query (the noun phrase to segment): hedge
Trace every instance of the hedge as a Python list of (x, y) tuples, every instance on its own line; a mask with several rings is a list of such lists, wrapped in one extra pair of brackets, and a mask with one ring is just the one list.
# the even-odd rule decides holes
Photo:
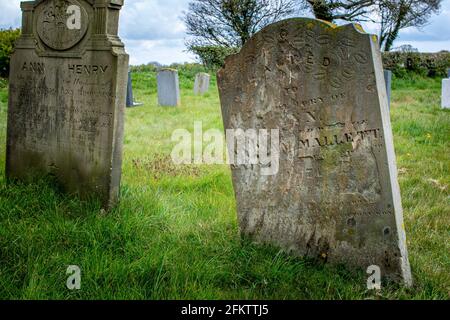
[(392, 71), (397, 77), (401, 78), (405, 76), (409, 73), (413, 73), (429, 77), (438, 77), (447, 78), (447, 69), (450, 68), (450, 52), (446, 51), (442, 51), (438, 53), (429, 53), (407, 52), (387, 52), (383, 53), (383, 60), (384, 68)]

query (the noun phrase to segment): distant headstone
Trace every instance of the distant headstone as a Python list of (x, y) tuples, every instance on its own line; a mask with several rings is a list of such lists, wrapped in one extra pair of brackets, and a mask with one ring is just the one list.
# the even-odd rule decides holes
[(132, 80), (131, 71), (128, 71), (128, 76), (127, 91), (126, 106), (130, 108), (133, 107), (142, 106), (143, 104), (144, 103), (139, 103), (134, 101), (133, 91), (132, 86)]
[(450, 78), (450, 68), (448, 69), (447, 70), (447, 77)]
[(157, 76), (158, 96), (158, 101), (160, 106), (179, 106), (181, 102), (179, 84), (178, 70), (171, 69), (165, 68), (167, 69), (162, 69), (158, 72)]
[(208, 92), (210, 83), (210, 75), (206, 73), (198, 73), (196, 76), (194, 86), (194, 94), (197, 95), (202, 95)]
[(442, 108), (450, 108), (450, 79), (443, 79), (442, 82), (442, 104)]
[(117, 34), (119, 15), (124, 0), (93, 1), (81, 0), (44, 0), (22, 2), (23, 21), (22, 32), (11, 60), (6, 168), (7, 180), (24, 179), (37, 173), (50, 174), (57, 179), (65, 191), (85, 197), (100, 199), (106, 209), (117, 203), (121, 175), (124, 107), (126, 102), (126, 89), (128, 57)]
[(392, 80), (392, 71), (388, 70), (384, 70), (384, 75), (386, 86), (387, 95), (388, 99), (388, 104), (390, 110), (391, 102), (391, 98)]
[[(228, 57), (224, 67), (217, 73), (224, 125), (227, 132), (239, 132), (240, 138), (228, 142), (241, 233), (258, 242), (274, 244), (296, 254), (310, 256), (326, 262), (358, 267), (366, 271), (368, 267), (378, 266), (384, 276), (410, 285), (412, 281), (408, 259), (392, 132), (383, 76), (382, 61), (377, 38), (365, 33), (359, 25), (335, 26), (322, 21), (303, 18), (287, 20), (268, 26), (251, 38), (238, 54)], [(240, 164), (235, 159), (234, 147), (236, 140), (242, 142), (242, 135), (255, 137), (254, 129), (261, 129), (258, 142), (247, 150), (248, 154), (269, 143), (263, 130), (279, 130), (279, 166), (276, 174), (269, 175), (259, 149), (259, 162)], [(274, 156), (276, 148), (271, 151)]]

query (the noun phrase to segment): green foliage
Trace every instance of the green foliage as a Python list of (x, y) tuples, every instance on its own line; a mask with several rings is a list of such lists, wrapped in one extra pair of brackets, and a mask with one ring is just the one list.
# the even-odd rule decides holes
[(424, 77), (447, 77), (447, 69), (450, 68), (450, 52), (444, 51), (438, 53), (429, 53), (407, 52), (383, 52), (383, 60), (384, 68), (392, 71), (399, 78), (408, 78), (408, 74), (415, 74)]
[(218, 46), (193, 46), (188, 49), (198, 56), (203, 65), (208, 69), (216, 71), (224, 65), (225, 58), (230, 55), (237, 53), (240, 49), (239, 48)]
[[(239, 237), (235, 203), (230, 170), (228, 165), (202, 166), (175, 166), (169, 158), (175, 143), (170, 139), (174, 129), (186, 128), (193, 133), (194, 121), (203, 121), (204, 131), (213, 128), (223, 129), (217, 86), (212, 80), (210, 93), (204, 97), (195, 96), (187, 86), (182, 90), (182, 106), (178, 108), (157, 107), (156, 72), (152, 72), (137, 71), (132, 74), (136, 100), (143, 102), (144, 106), (126, 110), (124, 155), (120, 205), (109, 214), (102, 213), (97, 203), (84, 201), (59, 193), (44, 180), (33, 185), (19, 184), (7, 185), (4, 178), (6, 135), (6, 87), (0, 90), (0, 299), (257, 299), (449, 299), (450, 277), (449, 206), (450, 168), (450, 111), (440, 109), (440, 80), (411, 75), (406, 79), (393, 78), (392, 106), (391, 113), (409, 252), (415, 284), (412, 289), (406, 289), (384, 282), (379, 296), (366, 291), (367, 274), (343, 268), (317, 264), (309, 260), (290, 256), (273, 247), (252, 244)], [(82, 290), (70, 291), (65, 288), (67, 265), (80, 265), (82, 272)], [(190, 75), (197, 71), (196, 66), (178, 66), (181, 83), (192, 83)]]
[(5, 78), (9, 76), (10, 58), (14, 48), (14, 43), (16, 39), (20, 36), (20, 29), (10, 29), (4, 30), (0, 29), (0, 76)]

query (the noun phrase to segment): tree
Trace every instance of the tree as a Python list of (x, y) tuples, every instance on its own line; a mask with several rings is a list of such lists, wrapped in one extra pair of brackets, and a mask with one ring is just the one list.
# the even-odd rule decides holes
[(379, 24), (380, 28), (380, 46), (385, 51), (389, 51), (399, 34), (400, 30), (410, 27), (422, 27), (427, 23), (431, 15), (439, 12), (442, 0), (297, 0), (301, 3), (301, 8), (306, 9), (312, 12), (316, 18), (332, 22), (336, 20), (341, 20), (353, 22), (358, 22), (371, 21)]
[(240, 48), (254, 34), (265, 26), (281, 19), (293, 13), (295, 8), (293, 0), (194, 0), (189, 3), (189, 8), (187, 14), (185, 11), (183, 19), (187, 27), (187, 33), (191, 38), (187, 41), (188, 48), (204, 46), (220, 46), (232, 48)]
[(390, 51), (394, 42), (397, 38), (401, 29), (412, 27), (421, 27), (426, 25), (431, 15), (439, 12), (442, 0), (383, 0), (378, 3), (380, 19), (380, 45), (384, 51)]
[(353, 21), (372, 21), (371, 15), (375, 8), (375, 4), (378, 0), (300, 0), (301, 8), (312, 12), (317, 19), (333, 22), (336, 20)]

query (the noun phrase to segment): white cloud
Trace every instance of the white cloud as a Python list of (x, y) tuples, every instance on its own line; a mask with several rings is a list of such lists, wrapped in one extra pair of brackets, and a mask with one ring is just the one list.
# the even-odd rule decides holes
[[(124, 42), (132, 64), (141, 64), (156, 61), (167, 64), (174, 62), (193, 61), (194, 57), (186, 51), (184, 44), (185, 32), (185, 26), (181, 20), (182, 12), (187, 10), (188, 0), (125, 0), (125, 5), (121, 12), (120, 29), (120, 34)], [(430, 24), (420, 30), (412, 28), (401, 31), (400, 36), (394, 45), (410, 44), (422, 51), (433, 52), (445, 49), (450, 51), (450, 0), (444, 0), (442, 4), (443, 9), (440, 15), (431, 17)], [(20, 27), (21, 16), (20, 9), (20, 0), (0, 0), (0, 28)], [(364, 25), (369, 32), (378, 33), (375, 25)]]
[(195, 61), (195, 57), (189, 53), (185, 52), (186, 50), (183, 39), (175, 39), (173, 40), (126, 40), (126, 49), (130, 56), (130, 64), (134, 65), (143, 64), (156, 61), (163, 64), (170, 64), (176, 62), (182, 63), (188, 61)]
[(20, 26), (21, 22), (21, 17), (20, 0), (0, 0), (0, 28), (11, 28), (11, 27), (15, 28)]

